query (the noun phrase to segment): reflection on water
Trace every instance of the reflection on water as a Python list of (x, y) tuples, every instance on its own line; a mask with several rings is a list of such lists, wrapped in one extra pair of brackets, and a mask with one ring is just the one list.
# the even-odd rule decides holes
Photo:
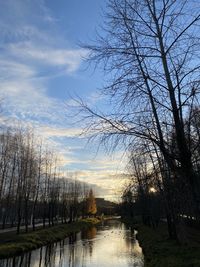
[(135, 237), (135, 232), (130, 229), (127, 229), (125, 225), (118, 221), (109, 221), (104, 225), (90, 228), (89, 230), (74, 234), (60, 242), (49, 245), (25, 254), (23, 256), (0, 261), (0, 267), (112, 267), (143, 267), (143, 256), (142, 251)]

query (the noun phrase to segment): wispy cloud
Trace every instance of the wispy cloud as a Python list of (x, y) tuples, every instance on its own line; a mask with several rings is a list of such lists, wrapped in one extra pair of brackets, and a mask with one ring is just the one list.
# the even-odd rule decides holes
[(61, 49), (45, 46), (41, 47), (37, 47), (37, 43), (36, 45), (30, 42), (23, 42), (21, 43), (13, 44), (8, 47), (7, 50), (12, 56), (17, 57), (22, 60), (28, 61), (29, 63), (33, 64), (37, 64), (42, 66), (47, 65), (47, 66), (62, 67), (66, 70), (66, 73), (71, 73), (77, 70), (80, 66), (83, 57), (87, 56), (87, 51), (83, 49)]
[[(17, 124), (21, 121), (24, 126), (28, 126), (32, 125), (37, 133), (47, 140), (54, 147), (59, 151), (60, 159), (60, 164), (65, 170), (69, 169), (74, 172), (76, 172), (79, 179), (94, 185), (99, 193), (112, 197), (116, 192), (116, 181), (120, 185), (123, 175), (123, 165), (120, 153), (113, 159), (101, 155), (96, 158), (92, 158), (88, 155), (88, 151), (84, 149), (85, 144), (85, 140), (80, 136), (81, 130), (77, 124), (73, 129), (68, 123), (66, 102), (74, 104), (72, 100), (59, 98), (59, 87), (56, 78), (73, 77), (78, 71), (82, 63), (82, 58), (87, 56), (87, 51), (70, 45), (69, 40), (66, 40), (59, 31), (58, 20), (47, 7), (44, 0), (27, 1), (19, 0), (7, 0), (1, 2), (0, 17), (0, 99), (3, 99), (3, 105), (4, 117), (0, 118), (0, 124), (12, 125)], [(86, 97), (89, 102), (94, 104), (102, 98), (99, 94), (93, 93)], [(51, 86), (52, 82), (55, 82), (57, 87), (53, 87), (53, 93)], [(118, 165), (118, 175), (115, 170)]]
[(22, 79), (23, 80), (34, 77), (36, 75), (36, 71), (32, 67), (25, 64), (22, 64), (18, 62), (13, 60), (9, 60), (7, 57), (3, 56), (1, 56), (0, 61), (0, 74), (1, 82), (13, 81), (17, 80), (18, 81)]
[(58, 128), (47, 126), (41, 126), (40, 128), (45, 135), (45, 136), (52, 137), (54, 136), (59, 137), (77, 137), (77, 138), (81, 136), (82, 130), (81, 128)]
[(77, 172), (77, 175), (81, 181), (86, 181), (91, 184), (95, 184), (100, 188), (101, 188), (106, 191), (106, 197), (109, 199), (114, 199), (117, 195), (118, 197), (121, 195), (121, 191), (126, 183), (129, 181), (129, 175), (123, 172), (117, 173), (113, 170), (107, 171), (94, 171), (82, 170), (84, 171)]
[(0, 97), (4, 99), (4, 103), (11, 116), (25, 118), (36, 122), (53, 123), (62, 124), (62, 120), (66, 119), (64, 100), (52, 97), (49, 93), (49, 84), (52, 78), (58, 75), (70, 75), (78, 70), (82, 61), (82, 57), (86, 55), (86, 51), (82, 49), (77, 49), (66, 45), (66, 40), (59, 36), (59, 32), (56, 21), (51, 12), (47, 7), (43, 0), (29, 1), (23, 1), (19, 0), (15, 1), (8, 0), (1, 3), (0, 18), (0, 37), (1, 35), (0, 48), (1, 52), (0, 57)]

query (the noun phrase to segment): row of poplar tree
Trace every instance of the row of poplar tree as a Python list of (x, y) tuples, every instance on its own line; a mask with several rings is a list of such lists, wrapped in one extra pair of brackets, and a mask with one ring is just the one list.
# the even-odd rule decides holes
[(65, 223), (75, 221), (78, 217), (90, 214), (90, 203), (89, 199), (94, 199), (92, 191), (88, 188), (87, 184), (79, 182), (76, 178), (64, 176), (61, 171), (59, 159), (54, 151), (49, 149), (39, 138), (35, 137), (33, 131), (29, 129), (9, 129), (1, 132), (0, 137), (0, 221), (2, 228), (11, 227), (17, 227), (17, 234), (24, 226), (26, 233), (31, 226), (34, 231), (38, 222), (44, 227), (53, 225), (59, 222)]

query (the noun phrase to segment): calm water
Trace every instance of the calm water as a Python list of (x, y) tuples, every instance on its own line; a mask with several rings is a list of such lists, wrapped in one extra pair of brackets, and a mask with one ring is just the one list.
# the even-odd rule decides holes
[(135, 237), (135, 232), (127, 228), (122, 222), (112, 220), (107, 222), (103, 225), (97, 227), (93, 227), (86, 231), (78, 233), (67, 238), (61, 242), (46, 246), (23, 255), (23, 256), (0, 261), (0, 267), (113, 267), (143, 267), (143, 256), (142, 251)]

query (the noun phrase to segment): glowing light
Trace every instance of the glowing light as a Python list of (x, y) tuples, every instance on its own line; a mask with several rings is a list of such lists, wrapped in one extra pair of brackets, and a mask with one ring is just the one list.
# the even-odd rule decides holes
[(155, 193), (156, 191), (157, 190), (153, 187), (150, 187), (149, 190), (150, 193)]

